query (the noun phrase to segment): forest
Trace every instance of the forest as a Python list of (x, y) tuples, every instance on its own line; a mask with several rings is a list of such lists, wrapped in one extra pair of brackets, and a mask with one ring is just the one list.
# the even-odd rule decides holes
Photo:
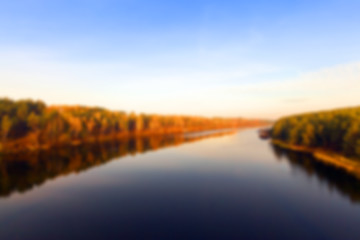
[(271, 131), (271, 135), (273, 139), (282, 141), (288, 144), (302, 146), (312, 148), (318, 148), (335, 152), (345, 156), (360, 159), (360, 107), (348, 108), (295, 115), (279, 119), (274, 125)]
[(195, 116), (144, 114), (127, 113), (120, 111), (110, 111), (106, 109), (98, 107), (74, 106), (47, 106), (43, 101), (23, 100), (16, 101), (4, 98), (0, 100), (0, 152), (16, 152), (26, 150), (34, 150), (42, 148), (49, 148), (54, 146), (71, 144), (74, 145), (86, 142), (91, 142), (112, 139), (137, 135), (149, 135), (199, 131), (217, 129), (255, 126), (267, 124), (267, 121), (237, 118), (222, 118), (218, 117), (210, 118)]

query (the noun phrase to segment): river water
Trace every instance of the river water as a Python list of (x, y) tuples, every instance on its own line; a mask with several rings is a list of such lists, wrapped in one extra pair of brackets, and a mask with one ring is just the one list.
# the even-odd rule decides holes
[(360, 182), (336, 169), (316, 162), (311, 156), (284, 150), (273, 146), (267, 141), (259, 140), (255, 128), (233, 132), (210, 132), (206, 134), (194, 134), (133, 139), (99, 145), (75, 147), (22, 156), (3, 156), (0, 161), (0, 239), (123, 239), (343, 239), (360, 239)]

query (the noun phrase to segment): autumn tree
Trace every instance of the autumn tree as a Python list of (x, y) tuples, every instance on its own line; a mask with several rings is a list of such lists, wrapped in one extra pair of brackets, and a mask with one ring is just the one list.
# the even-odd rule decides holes
[(8, 115), (5, 115), (2, 119), (1, 123), (1, 127), (2, 139), (3, 145), (6, 142), (8, 135), (11, 129), (13, 123), (12, 122)]

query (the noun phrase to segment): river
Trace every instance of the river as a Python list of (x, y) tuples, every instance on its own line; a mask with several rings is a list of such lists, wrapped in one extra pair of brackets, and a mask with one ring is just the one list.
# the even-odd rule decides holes
[(318, 163), (309, 155), (287, 151), (271, 145), (268, 141), (260, 140), (255, 129), (246, 129), (238, 131), (212, 132), (205, 134), (147, 137), (89, 146), (73, 147), (46, 152), (14, 156), (3, 156), (0, 161), (0, 239), (126, 239), (314, 239), (360, 239), (360, 185), (359, 181), (334, 168)]

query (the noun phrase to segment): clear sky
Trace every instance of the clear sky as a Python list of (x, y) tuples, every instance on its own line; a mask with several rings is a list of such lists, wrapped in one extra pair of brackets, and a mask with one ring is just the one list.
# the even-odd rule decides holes
[(96, 105), (116, 110), (168, 114), (172, 113), (212, 116), (236, 116), (273, 118), (298, 112), (347, 106), (360, 105), (360, 1), (356, 0), (245, 0), (92, 0), (3, 0), (0, 4), (0, 96), (16, 99), (25, 98), (41, 99), (50, 104), (69, 104)]

